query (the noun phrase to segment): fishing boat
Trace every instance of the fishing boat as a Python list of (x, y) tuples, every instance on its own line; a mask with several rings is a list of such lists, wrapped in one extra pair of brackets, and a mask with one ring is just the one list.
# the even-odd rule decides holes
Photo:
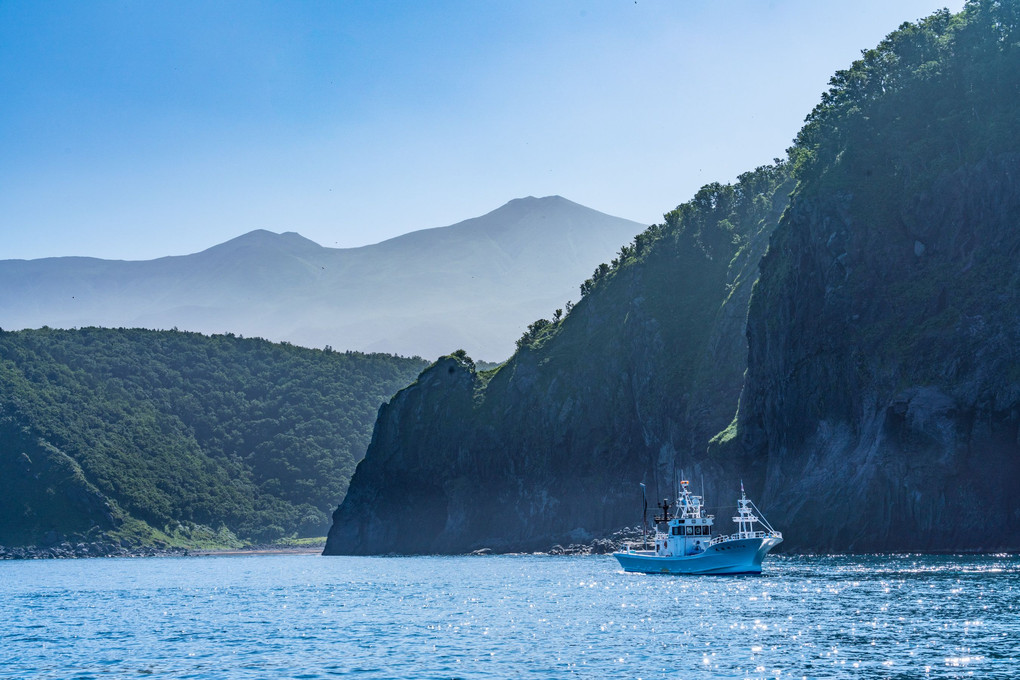
[(656, 525), (653, 548), (628, 546), (614, 554), (625, 572), (676, 574), (761, 574), (762, 562), (766, 555), (783, 540), (782, 534), (771, 527), (751, 500), (747, 498), (741, 482), (741, 495), (737, 503), (737, 515), (732, 518), (737, 527), (736, 532), (728, 535), (716, 535), (713, 516), (705, 513), (702, 497), (690, 493), (688, 481), (681, 481), (677, 501), (672, 506), (666, 499), (659, 506), (663, 513), (654, 518)]

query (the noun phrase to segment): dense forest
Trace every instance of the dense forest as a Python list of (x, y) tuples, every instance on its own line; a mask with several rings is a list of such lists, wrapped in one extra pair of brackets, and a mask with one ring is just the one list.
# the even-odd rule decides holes
[[(494, 371), (478, 372), (464, 356), (445, 357), (381, 409), (372, 442), (330, 531), (327, 553), (454, 552), (478, 548), (529, 549), (604, 535), (635, 521), (639, 481), (661, 498), (679, 469), (701, 483), (712, 506), (724, 507), (740, 477), (788, 533), (786, 547), (827, 550), (969, 550), (1020, 547), (1020, 508), (1014, 492), (1020, 480), (1020, 314), (1020, 4), (1014, 0), (970, 0), (959, 15), (944, 11), (901, 27), (835, 77), (782, 161), (742, 176), (732, 185), (711, 184), (623, 248), (581, 285), (582, 300), (530, 325), (511, 360)], [(401, 498), (411, 498), (421, 520), (412, 534), (391, 512)]]
[(186, 332), (88, 328), (69, 330), (46, 329), (0, 333), (0, 543), (8, 545), (29, 544), (97, 530), (141, 544), (157, 540), (172, 544), (219, 544), (324, 535), (330, 511), (343, 497), (355, 466), (364, 452), (379, 405), (426, 366), (422, 359), (305, 348), (230, 335), (206, 336)]

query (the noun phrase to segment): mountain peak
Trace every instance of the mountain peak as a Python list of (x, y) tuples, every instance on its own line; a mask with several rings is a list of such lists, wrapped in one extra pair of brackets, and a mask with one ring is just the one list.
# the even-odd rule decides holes
[[(484, 220), (491, 217), (495, 217), (501, 220), (509, 220), (514, 221), (535, 216), (550, 217), (554, 215), (558, 217), (571, 215), (575, 217), (584, 216), (588, 218), (597, 215), (603, 217), (611, 217), (600, 212), (569, 200), (558, 195), (551, 195), (543, 197), (528, 196), (512, 199), (503, 205), (478, 219)], [(468, 224), (474, 220), (467, 220)]]
[(280, 252), (298, 253), (321, 250), (322, 246), (294, 232), (275, 233), (264, 229), (256, 229), (205, 250), (206, 253), (215, 252), (229, 252), (241, 249), (254, 250), (272, 250)]
[(411, 232), (376, 244), (354, 248), (325, 248), (296, 233), (256, 229), (194, 254), (133, 263), (71, 260), (16, 264), (0, 262), (0, 302), (4, 328), (87, 326), (178, 328), (209, 333), (233, 332), (314, 347), (339, 344), (345, 349), (439, 356), (461, 346), (477, 357), (509, 357), (524, 326), (577, 296), (577, 285), (643, 228), (640, 224), (602, 214), (557, 196), (516, 199), (489, 213), (449, 226)]
[(568, 200), (558, 195), (552, 195), (541, 197), (530, 196), (515, 198), (508, 201), (507, 205), (518, 203), (534, 203), (564, 201)]
[(549, 207), (557, 205), (578, 205), (558, 195), (553, 195), (542, 197), (529, 196), (516, 198), (509, 201), (500, 208), (520, 207), (527, 208)]

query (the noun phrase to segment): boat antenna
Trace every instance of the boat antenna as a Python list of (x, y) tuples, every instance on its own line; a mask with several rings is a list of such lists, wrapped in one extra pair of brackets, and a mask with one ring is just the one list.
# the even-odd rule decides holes
[(657, 506), (659, 502), (657, 498), (660, 498), (659, 487), (659, 476), (658, 471), (659, 473), (658, 465), (656, 465), (654, 470), (655, 474), (655, 479), (656, 491), (655, 495)]
[(647, 509), (646, 486), (644, 483), (639, 483), (642, 491), (643, 505), (643, 516), (642, 523), (643, 539), (642, 548), (645, 549), (647, 542)]

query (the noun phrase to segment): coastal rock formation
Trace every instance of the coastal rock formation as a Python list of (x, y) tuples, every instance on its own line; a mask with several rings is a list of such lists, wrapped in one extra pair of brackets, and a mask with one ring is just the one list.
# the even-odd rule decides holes
[(1003, 550), (1020, 546), (1020, 361), (1020, 154), (992, 154), (942, 175), (924, 191), (901, 197), (879, 221), (865, 218), (860, 203), (873, 197), (861, 184), (824, 195), (805, 196), (795, 201), (774, 237), (748, 317), (749, 365), (738, 430), (749, 456), (760, 461), (764, 477), (764, 502), (799, 547), (821, 550), (904, 551)]
[(381, 411), (371, 446), (334, 521), (326, 552), (444, 552), (581, 541), (633, 521), (636, 481), (646, 481), (652, 499), (664, 496), (682, 468), (697, 486), (703, 474), (716, 485), (704, 489), (711, 512), (724, 516), (731, 497), (720, 485), (742, 478), (773, 524), (785, 533), (784, 549), (828, 551), (996, 551), (1020, 548), (1020, 258), (1020, 2), (969, 2), (958, 16), (943, 10), (915, 24), (905, 24), (835, 77), (781, 164), (743, 176), (734, 187), (707, 186), (582, 284), (583, 300), (561, 320), (536, 322), (519, 342), (518, 353), (494, 374), (477, 374), (453, 357), (437, 364)]
[(787, 528), (792, 546), (823, 551), (1000, 551), (1020, 547), (1020, 353), (1020, 2), (970, 2), (959, 16), (942, 11), (915, 25), (906, 24), (836, 78), (798, 137), (799, 185), (764, 258), (748, 318), (749, 364), (736, 430), (719, 445), (719, 453), (753, 461), (774, 521)]
[(703, 456), (709, 439), (729, 423), (741, 388), (745, 357), (744, 320), (755, 267), (792, 186), (783, 166), (746, 173), (736, 186), (710, 186), (622, 250), (612, 267), (604, 266), (582, 288), (587, 294), (565, 317), (537, 321), (519, 342), (517, 354), (494, 371), (478, 372), (464, 352), (444, 357), (381, 408), (366, 458), (359, 464), (342, 505), (336, 510), (325, 553), (438, 553), (547, 550), (550, 546), (589, 543), (642, 520), (640, 481), (646, 482), (650, 502), (668, 495), (669, 479), (683, 471), (717, 486), (706, 487), (710, 498), (735, 498), (737, 479)]

